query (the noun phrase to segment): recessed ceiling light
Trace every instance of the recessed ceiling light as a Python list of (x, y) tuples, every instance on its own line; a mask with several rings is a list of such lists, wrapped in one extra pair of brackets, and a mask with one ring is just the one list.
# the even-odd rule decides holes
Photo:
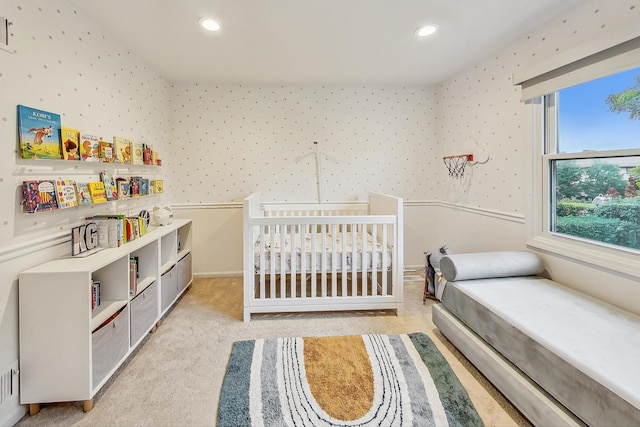
[(422, 26), (416, 30), (416, 35), (420, 37), (425, 37), (429, 36), (433, 34), (437, 31), (438, 27), (433, 24), (429, 24), (427, 25)]
[(205, 29), (209, 31), (217, 31), (221, 28), (219, 23), (213, 19), (209, 18), (200, 18), (199, 20), (199, 24)]

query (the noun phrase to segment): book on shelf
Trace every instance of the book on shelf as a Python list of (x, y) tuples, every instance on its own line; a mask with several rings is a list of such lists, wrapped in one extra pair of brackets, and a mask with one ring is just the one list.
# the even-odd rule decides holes
[(152, 181), (153, 193), (155, 194), (159, 194), (163, 193), (163, 180), (159, 179), (156, 179)]
[(141, 178), (140, 181), (140, 185), (139, 190), (140, 196), (146, 196), (150, 194), (150, 192), (149, 179), (145, 178)]
[(135, 239), (139, 236), (136, 234), (135, 226), (131, 218), (127, 218), (126, 217), (125, 222), (127, 241), (130, 241)]
[(114, 175), (112, 173), (108, 173), (103, 171), (100, 174), (101, 181), (103, 182), (105, 189), (106, 197), (109, 201), (118, 199), (118, 192)]
[(140, 196), (140, 183), (141, 177), (140, 177), (135, 176), (130, 178), (130, 191), (131, 197), (136, 198)]
[(59, 208), (64, 209), (78, 206), (78, 200), (76, 194), (76, 186), (75, 181), (71, 180), (56, 180), (56, 186), (57, 196)]
[(132, 164), (131, 142), (128, 138), (117, 136), (113, 136), (113, 148), (115, 153), (114, 160), (116, 163), (127, 164)]
[(153, 151), (151, 145), (146, 143), (142, 143), (143, 155), (143, 163), (146, 165), (152, 165), (152, 155)]
[(65, 160), (73, 160), (75, 161), (80, 160), (79, 145), (79, 134), (80, 134), (79, 130), (73, 128), (62, 126), (61, 129), (61, 138), (62, 158)]
[(90, 182), (88, 183), (91, 199), (93, 204), (104, 203), (108, 201), (106, 196), (106, 192), (103, 181), (96, 181), (94, 182)]
[(92, 310), (100, 306), (101, 304), (101, 282), (99, 281), (94, 280), (93, 282), (92, 280), (91, 293), (91, 308)]
[(99, 216), (86, 217), (87, 222), (92, 222), (96, 224), (98, 232), (98, 247), (103, 248), (113, 248), (118, 247), (123, 243), (119, 235), (118, 219), (116, 218), (103, 217), (98, 215)]
[(60, 135), (61, 125), (60, 115), (58, 114), (21, 105), (17, 105), (19, 150), (20, 148), (21, 157), (25, 159), (62, 159)]
[(116, 220), (116, 236), (115, 240), (119, 246), (127, 242), (126, 229), (126, 216), (117, 214), (104, 214), (102, 215), (95, 215), (89, 218), (92, 220), (95, 220), (101, 218), (112, 219)]
[(100, 161), (100, 148), (99, 144), (100, 138), (96, 136), (87, 133), (81, 132), (80, 135), (80, 152), (81, 160), (86, 161), (92, 161), (96, 162)]
[(51, 180), (32, 180), (28, 181), (23, 181), (22, 191), (23, 191), (24, 204), (28, 213), (57, 210), (58, 206), (55, 181)]
[(103, 140), (101, 137), (98, 142), (99, 146), (99, 156), (102, 162), (109, 163), (114, 163), (114, 147), (113, 142)]
[(141, 142), (133, 141), (132, 144), (132, 163), (136, 165), (143, 165), (144, 163), (143, 150), (143, 145)]
[(131, 256), (129, 262), (130, 260), (130, 279), (129, 277), (130, 283), (130, 295), (134, 297), (137, 293), (137, 285), (139, 273), (138, 265), (139, 257)]
[(91, 205), (92, 203), (89, 186), (87, 182), (76, 182), (76, 194), (79, 205), (82, 206)]
[(119, 200), (120, 199), (129, 198), (131, 197), (130, 190), (130, 180), (123, 178), (117, 178), (116, 181), (116, 186)]

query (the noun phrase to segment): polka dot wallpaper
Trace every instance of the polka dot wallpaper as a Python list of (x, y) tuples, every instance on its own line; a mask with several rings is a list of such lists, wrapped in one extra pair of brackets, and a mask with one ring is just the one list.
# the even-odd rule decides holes
[(438, 169), (444, 176), (445, 183), (434, 197), (440, 200), (465, 203), (469, 206), (524, 215), (527, 199), (531, 197), (528, 173), (532, 166), (531, 110), (520, 101), (520, 88), (513, 85), (512, 74), (517, 70), (598, 37), (599, 33), (610, 31), (620, 26), (640, 22), (640, 0), (599, 0), (585, 2), (561, 15), (523, 39), (512, 43), (504, 49), (492, 55), (483, 62), (441, 84), (437, 89), (437, 136), (439, 143), (438, 152), (441, 156), (469, 152), (489, 154), (489, 159), (486, 163), (471, 166), (468, 171), (471, 176), (466, 185), (451, 185), (454, 181), (446, 176), (446, 170)]
[[(521, 40), (508, 42), (484, 61), (434, 87), (384, 86), (316, 86), (182, 83), (171, 84), (136, 58), (115, 36), (103, 32), (65, 1), (5, 0), (0, 11), (14, 23), (11, 29), (13, 55), (0, 50), (0, 134), (4, 141), (1, 158), (0, 190), (8, 201), (0, 210), (0, 239), (14, 243), (59, 230), (87, 215), (87, 210), (30, 216), (21, 213), (19, 186), (23, 179), (67, 177), (80, 180), (97, 176), (99, 170), (92, 167), (71, 167), (65, 163), (29, 162), (16, 158), (16, 104), (22, 104), (62, 114), (63, 124), (106, 136), (121, 135), (152, 143), (161, 154), (165, 165), (154, 173), (165, 178), (165, 202), (183, 204), (233, 203), (258, 190), (265, 200), (282, 202), (317, 201), (315, 142), (321, 155), (322, 201), (365, 200), (369, 189), (398, 195), (409, 201), (446, 201), (523, 216), (531, 184), (526, 182), (531, 164), (530, 110), (520, 102), (520, 91), (511, 83), (512, 72), (630, 22), (640, 22), (640, 0), (592, 0), (583, 2)], [(468, 166), (465, 182), (450, 179), (441, 156), (468, 152), (487, 162)]]
[(172, 87), (171, 104), (172, 137), (168, 167), (169, 192), (176, 203), (204, 203), (238, 201), (258, 190), (265, 201), (292, 202), (313, 202), (318, 200), (316, 176), (316, 141), (321, 165), (322, 201), (366, 200), (367, 191), (380, 191), (411, 199), (431, 199), (438, 183), (430, 179), (436, 160), (435, 152), (437, 148), (434, 89), (422, 87), (388, 87), (274, 86), (177, 84)]
[(0, 241), (15, 243), (57, 233), (90, 215), (114, 209), (119, 210), (138, 209), (146, 203), (160, 201), (151, 199), (93, 206), (61, 210), (54, 212), (28, 215), (23, 213), (19, 205), (22, 200), (20, 187), (23, 180), (38, 179), (74, 179), (80, 181), (96, 180), (101, 170), (111, 170), (123, 176), (140, 175), (152, 177), (162, 174), (161, 168), (133, 168), (117, 171), (113, 165), (98, 165), (79, 162), (22, 160), (16, 152), (17, 106), (19, 104), (60, 114), (63, 126), (68, 126), (108, 139), (118, 135), (152, 143), (161, 154), (170, 133), (168, 101), (170, 86), (164, 78), (148, 68), (114, 37), (101, 31), (64, 0), (35, 1), (31, 0), (4, 0), (0, 6), (0, 13), (12, 22), (10, 43), (11, 53), (0, 51), (0, 135), (2, 139), (0, 161), (0, 188), (5, 202), (0, 210)]

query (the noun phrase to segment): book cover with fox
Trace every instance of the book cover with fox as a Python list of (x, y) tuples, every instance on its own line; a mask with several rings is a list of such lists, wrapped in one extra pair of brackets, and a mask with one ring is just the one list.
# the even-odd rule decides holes
[(61, 159), (62, 157), (60, 134), (61, 126), (60, 115), (53, 113), (21, 105), (17, 105), (19, 148), (21, 153), (21, 157), (25, 159)]

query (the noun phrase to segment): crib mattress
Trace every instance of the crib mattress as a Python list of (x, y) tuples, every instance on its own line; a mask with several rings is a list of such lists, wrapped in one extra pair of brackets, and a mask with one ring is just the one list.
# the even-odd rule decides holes
[[(264, 269), (266, 273), (290, 273), (295, 270), (296, 274), (301, 271), (303, 259), (305, 264), (305, 273), (311, 273), (313, 259), (316, 264), (316, 272), (346, 271), (350, 273), (354, 269), (360, 273), (363, 268), (363, 252), (365, 256), (365, 271), (372, 271), (374, 267), (378, 271), (387, 271), (391, 269), (392, 261), (392, 247), (383, 248), (382, 243), (374, 242), (371, 234), (366, 234), (366, 245), (363, 245), (363, 238), (362, 233), (355, 233), (356, 243), (354, 252), (353, 237), (352, 232), (340, 233), (335, 234), (335, 246), (333, 233), (326, 232), (326, 253), (323, 254), (322, 246), (323, 242), (320, 235), (316, 235), (315, 246), (310, 233), (305, 235), (304, 245), (300, 234), (295, 234), (295, 241), (292, 246), (290, 234), (285, 234), (284, 247), (281, 243), (281, 237), (279, 233), (273, 233), (273, 252), (271, 248), (271, 234), (265, 234), (262, 243), (259, 237), (254, 249), (254, 263), (257, 274), (260, 270), (262, 246), (264, 249)], [(282, 272), (282, 260), (283, 256), (285, 268)], [(272, 258), (274, 262), (273, 271), (271, 268)], [(382, 255), (386, 252), (386, 258)]]
[[(543, 278), (535, 277), (514, 277), (510, 278), (469, 280), (448, 283), (444, 291), (442, 302), (447, 309), (560, 402), (590, 425), (638, 425), (640, 421), (640, 370), (637, 365), (640, 358), (640, 334), (637, 317)], [(616, 353), (616, 363), (611, 363), (611, 353)]]

